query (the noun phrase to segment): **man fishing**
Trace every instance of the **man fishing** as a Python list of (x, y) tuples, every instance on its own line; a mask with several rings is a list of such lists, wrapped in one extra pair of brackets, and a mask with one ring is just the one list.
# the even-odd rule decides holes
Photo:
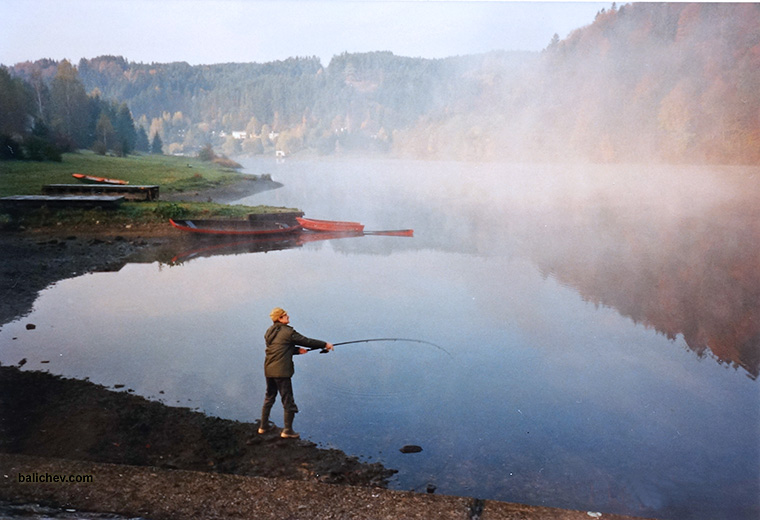
[(284, 410), (284, 427), (280, 435), (283, 438), (297, 439), (301, 436), (293, 430), (292, 424), (298, 409), (294, 400), (291, 378), (294, 373), (293, 355), (304, 354), (311, 350), (320, 349), (327, 351), (333, 350), (333, 345), (324, 341), (308, 338), (300, 334), (289, 325), (290, 320), (286, 311), (276, 306), (269, 315), (273, 322), (264, 335), (266, 344), (265, 370), (266, 384), (266, 391), (258, 434), (264, 434), (275, 428), (274, 424), (269, 422), (269, 414), (279, 392)]

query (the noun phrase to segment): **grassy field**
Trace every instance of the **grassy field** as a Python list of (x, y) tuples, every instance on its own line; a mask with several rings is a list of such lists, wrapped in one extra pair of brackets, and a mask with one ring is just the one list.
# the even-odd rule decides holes
[[(62, 162), (8, 161), (0, 162), (0, 197), (15, 195), (39, 195), (44, 184), (70, 184), (79, 182), (70, 175), (76, 173), (126, 180), (132, 185), (158, 185), (161, 194), (188, 191), (199, 191), (221, 187), (241, 180), (241, 174), (234, 170), (193, 158), (155, 155), (131, 156), (124, 158), (101, 156), (91, 152), (65, 153)], [(7, 224), (12, 220), (19, 224), (36, 227), (65, 224), (78, 225), (93, 221), (106, 222), (116, 224), (164, 222), (171, 218), (228, 217), (243, 218), (251, 213), (262, 213), (285, 210), (263, 206), (250, 206), (209, 203), (156, 201), (152, 202), (125, 202), (116, 211), (52, 210), (45, 209), (30, 211), (11, 220), (10, 215), (0, 216), (0, 223)]]
[(231, 169), (221, 167), (212, 163), (200, 161), (194, 158), (154, 155), (129, 156), (125, 158), (102, 156), (85, 151), (64, 154), (62, 162), (10, 161), (0, 162), (0, 196), (41, 194), (43, 184), (72, 183), (78, 182), (71, 175), (75, 173), (127, 180), (130, 184), (145, 185), (159, 185), (162, 192), (209, 189), (239, 180), (241, 174)]

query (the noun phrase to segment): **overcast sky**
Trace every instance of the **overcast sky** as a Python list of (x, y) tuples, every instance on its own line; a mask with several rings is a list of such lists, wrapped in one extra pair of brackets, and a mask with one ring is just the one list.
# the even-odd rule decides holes
[(574, 29), (590, 24), (599, 10), (610, 7), (611, 2), (537, 2), (410, 0), (402, 1), (368, 0), (294, 0), (290, 1), (228, 0), (0, 0), (0, 64), (8, 65), (45, 58), (68, 59), (75, 64), (81, 59), (109, 54), (144, 63), (182, 61), (192, 64), (206, 64), (232, 62), (267, 62), (295, 56), (319, 56), (325, 66), (334, 55), (344, 52), (391, 51), (400, 56), (436, 58), (501, 50), (542, 50), (556, 32), (563, 39)]

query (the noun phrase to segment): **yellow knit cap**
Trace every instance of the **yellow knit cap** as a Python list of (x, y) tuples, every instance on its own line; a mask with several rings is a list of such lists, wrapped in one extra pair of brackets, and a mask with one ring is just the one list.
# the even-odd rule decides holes
[(286, 311), (281, 308), (277, 307), (270, 312), (270, 318), (271, 318), (273, 322), (277, 322), (282, 316), (286, 314)]

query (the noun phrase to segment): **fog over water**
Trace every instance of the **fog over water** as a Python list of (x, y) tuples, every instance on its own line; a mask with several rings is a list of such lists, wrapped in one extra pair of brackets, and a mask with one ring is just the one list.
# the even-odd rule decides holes
[[(306, 439), (399, 469), (394, 488), (423, 490), (432, 483), (440, 493), (662, 518), (756, 518), (760, 509), (760, 396), (757, 379), (760, 356), (760, 228), (758, 169), (663, 166), (576, 166), (343, 159), (291, 159), (278, 163), (269, 158), (242, 160), (248, 174), (268, 174), (285, 186), (239, 201), (299, 208), (312, 218), (361, 221), (370, 230), (414, 228), (414, 238), (378, 236), (226, 246), (205, 241), (177, 253), (175, 263), (130, 264), (115, 273), (97, 273), (59, 282), (42, 292), (30, 316), (2, 326), (0, 362), (11, 365), (26, 356), (25, 369), (43, 369), (108, 385), (123, 384), (142, 395), (244, 422), (257, 420), (263, 394), (263, 335), (271, 307), (284, 306), (299, 333), (333, 342), (385, 337), (412, 338), (436, 343), (448, 352), (421, 343), (395, 342), (346, 345), (327, 355), (311, 354), (296, 358), (295, 393), (300, 410), (295, 426)], [(422, 446), (421, 454), (401, 454), (398, 449), (407, 443)], [(23, 329), (30, 320), (39, 326), (32, 333)], [(272, 416), (281, 425), (279, 403)]]

